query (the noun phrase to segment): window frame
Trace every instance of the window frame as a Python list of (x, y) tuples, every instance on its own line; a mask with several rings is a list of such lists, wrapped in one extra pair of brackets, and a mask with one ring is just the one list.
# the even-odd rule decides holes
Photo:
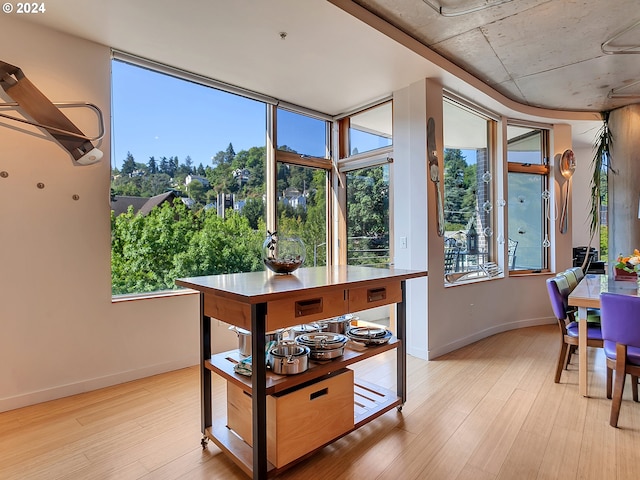
[[(545, 191), (550, 189), (550, 178), (551, 171), (550, 164), (550, 142), (552, 126), (531, 122), (525, 122), (507, 118), (506, 127), (512, 126), (515, 127), (528, 128), (540, 131), (540, 144), (541, 160), (539, 164), (535, 164), (516, 162), (510, 162), (508, 159), (509, 148), (508, 139), (505, 135), (505, 162), (506, 166), (505, 197), (508, 198), (509, 188), (508, 173), (539, 175), (544, 178)], [(550, 273), (551, 247), (547, 247), (543, 259), (543, 268), (537, 269), (512, 269), (508, 258), (506, 263), (508, 275), (513, 277), (541, 273)], [(551, 220), (548, 218), (541, 218), (543, 223), (542, 228), (543, 235), (550, 236)], [(504, 231), (508, 238), (509, 211), (507, 207), (505, 218), (505, 226)], [(553, 203), (549, 199), (551, 208)]]
[[(496, 208), (500, 181), (497, 176), (501, 170), (498, 166), (498, 158), (500, 147), (498, 140), (498, 132), (501, 122), (500, 116), (476, 104), (445, 90), (442, 97), (443, 104), (447, 102), (457, 107), (481, 118), (486, 121), (487, 161), (492, 179), (489, 188), (489, 198), (492, 205), (490, 227), (493, 233), (487, 241), (488, 253), (485, 263), (492, 263), (501, 264), (498, 260), (499, 252), (496, 234), (501, 222)], [(504, 271), (499, 274), (489, 277), (465, 278), (460, 280), (448, 281), (445, 274), (444, 282), (445, 288), (463, 284), (470, 284), (485, 281), (494, 278), (504, 278)], [(458, 273), (459, 278), (474, 271), (462, 271), (453, 273)], [(445, 195), (444, 184), (444, 157), (442, 163), (443, 176), (442, 180), (443, 188), (443, 196)], [(443, 258), (446, 253), (446, 244), (443, 248)], [(444, 112), (443, 114), (443, 143), (444, 137)], [(443, 144), (443, 155), (447, 147)]]

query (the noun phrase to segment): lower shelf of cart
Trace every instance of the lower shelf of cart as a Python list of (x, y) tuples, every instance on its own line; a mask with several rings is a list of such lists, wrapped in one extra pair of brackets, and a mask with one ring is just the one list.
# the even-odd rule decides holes
[[(346, 435), (396, 407), (402, 407), (402, 401), (396, 392), (385, 389), (379, 386), (356, 378), (354, 385), (354, 428), (346, 432), (342, 436)], [(205, 436), (211, 440), (235, 462), (247, 475), (252, 476), (253, 468), (253, 448), (226, 426), (224, 421), (220, 419), (211, 427), (206, 429)], [(283, 467), (277, 468), (267, 461), (267, 471), (270, 477), (278, 474), (313, 454), (317, 451), (341, 437), (337, 437), (330, 442), (311, 451)]]
[[(294, 375), (277, 375), (268, 370), (266, 376), (266, 394), (275, 394), (335, 371), (353, 364), (399, 347), (402, 341), (393, 336), (387, 344), (367, 347), (353, 342), (348, 342), (343, 355), (333, 360), (323, 361), (309, 360), (309, 368), (304, 372)], [(233, 382), (247, 392), (251, 392), (252, 386), (252, 378), (234, 373), (234, 366), (243, 359), (238, 350), (233, 350), (213, 355), (204, 362), (204, 367), (228, 380)]]

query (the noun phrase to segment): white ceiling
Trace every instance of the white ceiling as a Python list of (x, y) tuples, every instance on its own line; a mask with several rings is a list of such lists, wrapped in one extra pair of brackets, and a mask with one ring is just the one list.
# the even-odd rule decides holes
[[(575, 140), (590, 144), (598, 124), (596, 112), (630, 100), (610, 102), (606, 95), (612, 87), (635, 81), (640, 69), (635, 55), (598, 55), (600, 43), (636, 17), (637, 0), (517, 0), (464, 16), (443, 18), (422, 0), (215, 0), (59, 0), (47, 3), (47, 13), (19, 18), (85, 38), (130, 53), (335, 116), (385, 97), (415, 81), (428, 77), (439, 79), (446, 87), (499, 113), (527, 120), (546, 118), (548, 122), (567, 121), (574, 124)], [(380, 21), (361, 6), (384, 16), (410, 36), (393, 29), (401, 37), (402, 44), (339, 8), (335, 3), (374, 24)], [(414, 40), (415, 38), (448, 57), (447, 61)], [(547, 110), (522, 109), (519, 104), (544, 106)], [(589, 112), (584, 114), (555, 111), (559, 108)], [(0, 26), (8, 18), (0, 15)], [(446, 0), (474, 2), (481, 0)], [(576, 123), (572, 119), (590, 120)]]

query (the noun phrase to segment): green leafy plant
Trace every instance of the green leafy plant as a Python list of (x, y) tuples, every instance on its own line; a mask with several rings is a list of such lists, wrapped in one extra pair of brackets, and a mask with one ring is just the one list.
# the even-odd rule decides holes
[[(616, 173), (612, 166), (611, 150), (613, 143), (613, 137), (609, 127), (609, 119), (610, 111), (606, 111), (601, 113), (603, 123), (598, 132), (594, 145), (594, 156), (592, 160), (592, 176), (590, 184), (591, 191), (590, 200), (590, 236), (589, 245), (586, 251), (589, 251), (594, 238), (597, 232), (600, 221), (600, 208), (602, 193), (603, 176), (609, 171)], [(582, 266), (584, 270), (589, 259), (589, 255), (585, 255), (585, 260)]]

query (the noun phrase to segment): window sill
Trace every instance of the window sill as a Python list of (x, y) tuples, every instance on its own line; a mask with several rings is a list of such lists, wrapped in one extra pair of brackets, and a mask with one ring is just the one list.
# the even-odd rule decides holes
[(449, 283), (445, 281), (444, 286), (446, 288), (455, 287), (465, 285), (471, 285), (479, 283), (502, 279), (506, 277), (503, 275), (496, 275), (498, 276), (488, 277), (490, 276), (478, 278), (458, 281), (453, 283)]
[(550, 270), (546, 269), (544, 270), (524, 270), (520, 271), (516, 270), (510, 271), (508, 273), (509, 277), (531, 276), (548, 275), (552, 273)]
[(166, 290), (154, 292), (149, 292), (137, 294), (125, 294), (112, 296), (112, 303), (119, 303), (142, 300), (147, 300), (172, 297), (178, 296), (199, 294), (199, 291), (182, 288), (177, 290)]

